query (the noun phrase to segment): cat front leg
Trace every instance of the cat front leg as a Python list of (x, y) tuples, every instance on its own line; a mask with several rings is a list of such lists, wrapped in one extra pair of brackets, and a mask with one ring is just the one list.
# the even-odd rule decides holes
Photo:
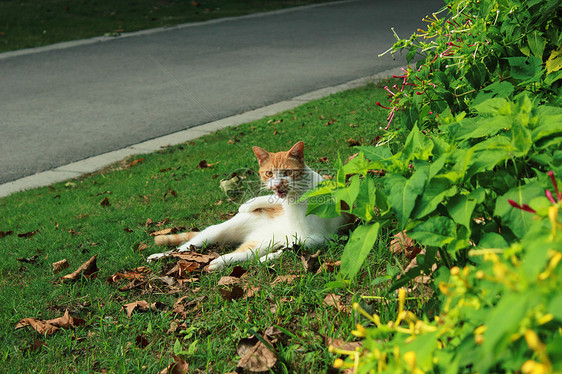
[[(240, 262), (246, 262), (256, 256), (260, 262), (264, 254), (270, 250), (274, 250), (283, 247), (279, 244), (272, 245), (268, 242), (248, 241), (238, 247), (234, 252), (220, 256), (220, 257), (212, 261), (208, 267), (208, 271), (215, 271), (232, 264)], [(279, 253), (276, 258), (281, 254)]]

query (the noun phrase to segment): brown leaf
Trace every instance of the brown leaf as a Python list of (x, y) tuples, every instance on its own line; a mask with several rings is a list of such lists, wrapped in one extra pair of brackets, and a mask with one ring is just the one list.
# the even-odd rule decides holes
[(34, 340), (31, 346), (30, 346), (28, 350), (32, 352), (38, 351), (39, 352), (41, 351), (43, 346), (46, 346), (46, 343), (42, 341), (35, 338), (34, 339)]
[(138, 347), (142, 349), (146, 348), (150, 343), (149, 342), (146, 338), (139, 334), (135, 339), (135, 343), (137, 346)]
[(326, 261), (322, 263), (316, 274), (318, 274), (324, 271), (328, 273), (332, 273), (336, 270), (335, 269), (341, 266), (341, 261)]
[(232, 285), (239, 284), (241, 283), (241, 279), (236, 277), (228, 276), (222, 276), (217, 283), (217, 285), (221, 286), (224, 285)]
[(30, 238), (36, 234), (39, 233), (39, 230), (34, 230), (36, 231), (25, 232), (27, 233), (21, 233), (17, 235), (18, 237), (25, 238)]
[(244, 291), (240, 286), (236, 285), (231, 285), (233, 286), (229, 289), (220, 288), (219, 291), (220, 292), (223, 299), (229, 301), (241, 298), (244, 296)]
[(209, 164), (206, 160), (201, 160), (203, 161), (200, 161), (197, 167), (198, 169), (202, 169), (209, 168), (220, 163), (220, 161), (218, 162)]
[(273, 285), (281, 283), (292, 283), (294, 280), (300, 278), (296, 275), (282, 275), (278, 276), (273, 280), (271, 284)]
[(81, 276), (88, 278), (96, 278), (98, 270), (96, 263), (97, 255), (95, 255), (83, 264), (74, 272), (63, 277), (62, 278), (63, 281), (74, 281), (81, 278)]
[(53, 268), (53, 273), (57, 273), (70, 266), (66, 259), (63, 259), (52, 264)]
[(153, 231), (155, 232), (150, 233), (150, 236), (165, 235), (172, 233), (174, 229), (172, 228), (168, 228), (166, 229), (161, 230), (157, 231)]
[(108, 198), (106, 197), (100, 202), (100, 206), (105, 207), (109, 207), (111, 204)]
[(139, 158), (141, 159), (136, 159), (125, 166), (125, 168), (128, 168), (133, 166), (145, 160), (144, 158)]
[(143, 280), (146, 278), (147, 274), (151, 273), (151, 269), (144, 266), (141, 266), (134, 269), (128, 270), (123, 270), (125, 271), (115, 273), (108, 278), (107, 281), (109, 283), (114, 283), (119, 281), (123, 279), (136, 280)]
[(347, 312), (346, 313), (350, 311), (349, 307), (344, 305), (341, 301), (341, 296), (333, 293), (330, 293), (324, 298), (323, 303), (324, 305), (334, 307), (339, 311), (343, 312)]
[(5, 237), (6, 236), (13, 235), (13, 231), (9, 230), (10, 231), (0, 231), (0, 239)]
[(63, 317), (59, 317), (54, 319), (43, 321), (39, 320), (35, 318), (25, 318), (19, 321), (14, 329), (18, 329), (25, 326), (30, 326), (34, 329), (39, 333), (43, 335), (51, 335), (55, 333), (60, 328), (67, 328), (82, 325), (86, 322), (82, 319), (71, 317), (67, 309)]
[(174, 190), (168, 190), (164, 195), (163, 197), (165, 198), (169, 195), (173, 197), (177, 197), (178, 196), (176, 191)]
[(207, 264), (211, 262), (213, 260), (219, 256), (213, 253), (209, 254), (203, 254), (195, 252), (189, 251), (185, 252), (174, 252), (170, 254), (170, 256), (182, 259), (187, 261), (196, 262), (202, 264)]
[(133, 312), (145, 312), (149, 310), (150, 306), (145, 300), (140, 300), (123, 305), (128, 317), (132, 316)]
[(303, 265), (306, 272), (311, 272), (313, 273), (317, 271), (320, 267), (320, 263), (318, 258), (320, 251), (318, 251), (314, 254), (305, 253), (304, 255), (301, 255), (301, 260)]
[(177, 278), (183, 278), (187, 275), (200, 267), (200, 263), (180, 259), (172, 269), (165, 274), (168, 276), (173, 276)]
[(33, 256), (28, 258), (16, 258), (17, 261), (27, 263), (35, 263), (40, 256), (41, 255), (37, 254)]
[(187, 374), (188, 372), (189, 366), (187, 362), (186, 362), (182, 359), (174, 355), (172, 355), (174, 362), (160, 372), (160, 374)]
[(266, 372), (270, 370), (277, 362), (277, 358), (275, 354), (271, 351), (259, 340), (253, 347), (247, 350), (238, 363), (237, 367), (247, 370), (251, 372)]
[(148, 245), (142, 242), (140, 243), (136, 246), (136, 250), (140, 252), (141, 252), (148, 248)]
[(134, 231), (131, 229), (126, 227), (122, 230), (125, 230), (123, 231), (127, 233), (131, 233)]
[(361, 145), (361, 142), (355, 139), (351, 138), (349, 139), (347, 139), (346, 142), (347, 142), (349, 147), (357, 146)]
[(321, 157), (315, 162), (323, 163), (327, 163), (328, 161), (328, 157)]
[(421, 248), (416, 246), (414, 241), (409, 237), (407, 236), (406, 231), (402, 231), (394, 236), (390, 243), (390, 251), (395, 254), (403, 254), (410, 260), (416, 257), (420, 252)]

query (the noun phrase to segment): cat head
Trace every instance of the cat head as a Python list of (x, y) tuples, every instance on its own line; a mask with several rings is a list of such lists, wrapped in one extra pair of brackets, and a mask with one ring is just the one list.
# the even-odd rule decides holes
[(272, 191), (281, 198), (285, 198), (290, 194), (296, 192), (302, 193), (303, 185), (306, 184), (307, 170), (304, 159), (304, 143), (301, 140), (287, 151), (272, 153), (254, 145), (253, 150), (258, 160), (259, 166), (259, 174), (267, 189)]

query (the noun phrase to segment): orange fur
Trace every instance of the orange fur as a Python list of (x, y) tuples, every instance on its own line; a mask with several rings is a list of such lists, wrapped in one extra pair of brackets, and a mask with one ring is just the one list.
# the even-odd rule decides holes
[(190, 240), (198, 234), (198, 232), (188, 232), (184, 233), (167, 235), (159, 235), (154, 237), (155, 244), (161, 246), (175, 246), (180, 245)]
[(283, 207), (280, 205), (275, 205), (271, 207), (269, 207), (259, 208), (252, 211), (252, 212), (256, 214), (260, 214), (264, 213), (270, 217), (268, 218), (274, 218), (283, 214), (284, 212)]

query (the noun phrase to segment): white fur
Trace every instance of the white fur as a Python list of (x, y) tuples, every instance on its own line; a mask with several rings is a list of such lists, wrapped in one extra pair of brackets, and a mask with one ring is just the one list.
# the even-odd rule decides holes
[[(326, 219), (313, 215), (306, 215), (307, 202), (298, 202), (298, 198), (307, 190), (314, 187), (324, 179), (306, 165), (303, 177), (297, 181), (293, 181), (289, 178), (290, 189), (288, 195), (282, 198), (276, 194), (258, 197), (250, 200), (240, 206), (238, 213), (231, 219), (220, 224), (208, 227), (193, 238), (178, 248), (180, 252), (189, 250), (190, 246), (201, 247), (208, 243), (237, 243), (256, 242), (257, 246), (251, 250), (226, 254), (212, 261), (209, 266), (209, 270), (217, 270), (233, 263), (246, 261), (255, 258), (262, 262), (278, 258), (282, 253), (282, 248), (291, 246), (295, 244), (304, 244), (308, 247), (320, 246), (328, 241), (331, 234), (335, 233), (345, 222), (343, 217)], [(257, 209), (270, 208), (281, 205), (283, 209), (283, 213), (271, 218), (265, 213), (256, 213)], [(275, 179), (288, 178), (277, 175), (268, 181), (269, 185), (265, 185), (270, 189), (274, 189)], [(148, 261), (164, 257), (171, 252), (150, 255)]]

